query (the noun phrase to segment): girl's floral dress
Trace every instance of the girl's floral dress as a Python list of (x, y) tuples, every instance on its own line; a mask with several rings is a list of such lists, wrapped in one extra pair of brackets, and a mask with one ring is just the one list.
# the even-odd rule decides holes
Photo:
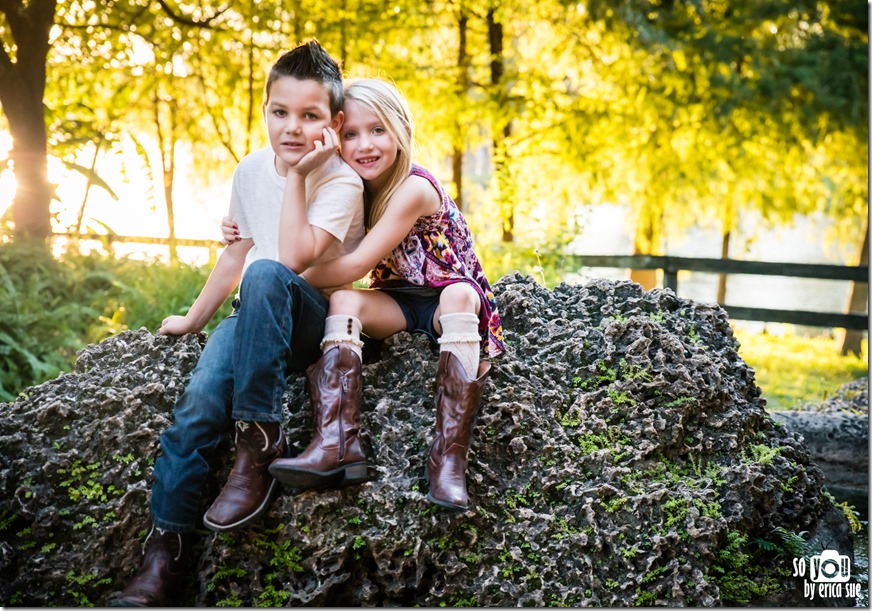
[(475, 289), (481, 301), (479, 316), (479, 332), (484, 338), (482, 347), (490, 357), (500, 355), (504, 350), (501, 322), (493, 292), (485, 276), (481, 265), (474, 251), (472, 237), (464, 217), (453, 200), (434, 176), (421, 166), (413, 165), (409, 174), (426, 178), (441, 196), (442, 204), (438, 212), (430, 216), (419, 218), (410, 232), (398, 246), (373, 269), (370, 278), (370, 288), (393, 288), (410, 285), (425, 287), (441, 288), (457, 282), (467, 282)]

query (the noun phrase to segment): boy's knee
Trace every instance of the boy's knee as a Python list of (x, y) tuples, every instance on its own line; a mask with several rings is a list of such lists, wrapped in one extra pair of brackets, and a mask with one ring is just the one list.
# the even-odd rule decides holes
[(260, 259), (251, 263), (247, 269), (244, 276), (241, 288), (243, 289), (265, 283), (269, 283), (279, 278), (283, 267), (281, 264), (275, 261), (266, 259)]
[(253, 291), (259, 292), (280, 287), (285, 287), (295, 284), (303, 284), (305, 281), (295, 273), (277, 261), (266, 259), (260, 259), (251, 263), (245, 273), (240, 289), (243, 296), (247, 293)]

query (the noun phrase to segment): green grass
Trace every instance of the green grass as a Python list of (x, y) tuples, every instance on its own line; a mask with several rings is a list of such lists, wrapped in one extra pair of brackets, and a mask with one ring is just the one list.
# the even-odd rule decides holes
[(759, 334), (736, 330), (735, 334), (741, 345), (739, 355), (755, 370), (757, 384), (761, 387), (768, 409), (785, 410), (800, 408), (807, 403), (821, 402), (832, 396), (838, 387), (855, 379), (868, 376), (868, 340), (863, 341), (862, 356), (840, 356), (840, 344), (836, 339), (824, 335), (804, 337), (788, 330), (784, 335)]

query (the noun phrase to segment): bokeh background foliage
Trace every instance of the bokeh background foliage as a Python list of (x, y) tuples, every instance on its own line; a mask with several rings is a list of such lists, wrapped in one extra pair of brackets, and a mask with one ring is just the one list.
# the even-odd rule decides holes
[[(118, 196), (121, 184), (144, 179), (143, 197), (165, 211), (170, 241), (190, 230), (174, 220), (185, 203), (180, 184), (205, 192), (227, 180), (241, 157), (265, 144), (260, 113), (265, 72), (280, 53), (305, 39), (316, 37), (342, 64), (349, 77), (381, 75), (393, 79), (408, 98), (416, 116), (421, 158), (442, 179), (470, 220), (487, 273), (493, 280), (517, 268), (551, 287), (574, 270), (563, 254), (572, 248), (589, 212), (606, 204), (623, 206), (634, 253), (663, 254), (667, 243), (700, 226), (721, 235), (721, 254), (730, 257), (742, 219), (752, 215), (764, 227), (788, 225), (799, 215), (823, 219), (828, 229), (821, 239), (861, 253), (868, 234), (868, 6), (854, 0), (634, 0), (570, 2), (565, 0), (393, 0), (260, 0), (181, 2), (177, 0), (1, 0), (0, 5), (0, 135), (8, 133), (12, 147), (0, 164), (0, 177), (14, 175), (15, 195), (0, 221), (0, 298), (6, 314), (0, 325), (0, 401), (70, 366), (76, 348), (128, 326), (154, 328), (167, 313), (185, 311), (209, 271), (180, 263), (171, 246), (171, 264), (112, 257), (111, 250), (82, 257), (74, 247), (56, 258), (24, 242), (56, 232), (113, 231), (87, 213), (89, 196), (109, 194), (120, 208), (133, 204)], [(72, 202), (48, 179), (47, 160), (88, 181), (84, 197)]]
[[(342, 63), (349, 77), (380, 75), (394, 80), (409, 99), (417, 118), (422, 157), (443, 177), (464, 210), (472, 213), (481, 240), (544, 249), (565, 245), (575, 236), (580, 210), (608, 202), (628, 205), (638, 252), (660, 253), (666, 236), (679, 234), (693, 224), (712, 226), (728, 237), (741, 214), (752, 211), (768, 224), (788, 223), (796, 214), (822, 213), (837, 221), (831, 238), (859, 244), (866, 230), (868, 110), (868, 11), (855, 0), (640, 0), (569, 2), (562, 0), (411, 1), (327, 0), (202, 2), (4, 0), (0, 5), (0, 102), (14, 143), (10, 156), (19, 190), (10, 212), (15, 232), (37, 234), (50, 228), (50, 190), (38, 168), (47, 153), (88, 176), (94, 189), (112, 190), (119, 177), (99, 175), (102, 158), (127, 148), (145, 154), (149, 144), (157, 147), (145, 170), (153, 175), (154, 199), (168, 208), (169, 233), (173, 236), (174, 181), (196, 181), (204, 188), (228, 176), (241, 157), (265, 143), (260, 115), (264, 75), (279, 53), (314, 36)], [(181, 152), (192, 159), (194, 172), (179, 177)]]

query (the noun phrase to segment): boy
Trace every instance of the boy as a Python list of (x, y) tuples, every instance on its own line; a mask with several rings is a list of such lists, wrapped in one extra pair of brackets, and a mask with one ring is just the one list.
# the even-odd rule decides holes
[(236, 459), (223, 490), (202, 519), (208, 529), (224, 531), (244, 526), (264, 514), (278, 485), (267, 470), (271, 460), (287, 455), (287, 445), (281, 429), (281, 408), (287, 370), (302, 370), (318, 359), (328, 303), (324, 296), (298, 276), (310, 266), (353, 250), (363, 237), (362, 181), (337, 155), (337, 132), (342, 125), (343, 85), (339, 66), (315, 40), (282, 55), (273, 66), (266, 81), (263, 114), (271, 146), (243, 158), (234, 174), (230, 211), (239, 226), (240, 238), (226, 248), (187, 315), (166, 317), (158, 333), (175, 335), (200, 332), (242, 279), (233, 314), (218, 325), (206, 345), (186, 389), (174, 408), (175, 424), (161, 435), (162, 453), (155, 462), (151, 506), (152, 526), (141, 567), (125, 590), (112, 602), (112, 606), (166, 606), (184, 577), (191, 536), (199, 523), (203, 488), (210, 471), (209, 458), (235, 420)]

